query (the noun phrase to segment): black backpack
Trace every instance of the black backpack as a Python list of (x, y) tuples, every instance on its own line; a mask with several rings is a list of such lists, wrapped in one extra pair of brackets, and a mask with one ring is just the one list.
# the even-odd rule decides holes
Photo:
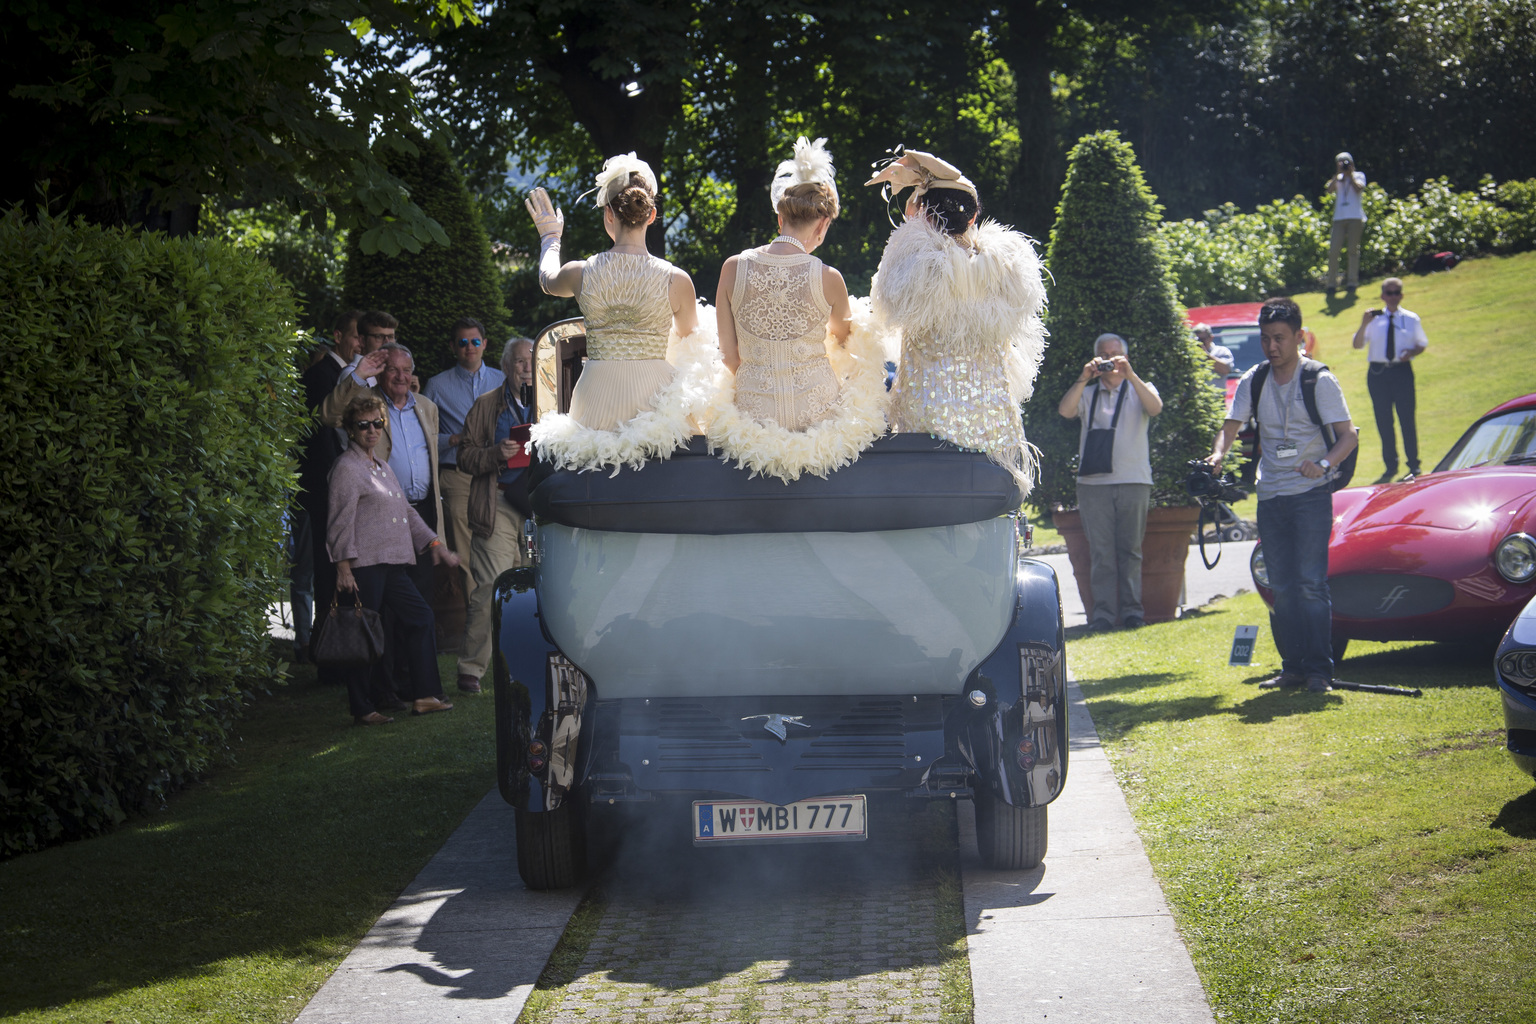
[[(1322, 420), (1316, 401), (1316, 383), (1321, 372), (1328, 369), (1326, 365), (1311, 359), (1303, 359), (1300, 366), (1302, 397), (1310, 419), (1320, 428), (1326, 445), (1330, 450), (1338, 440), (1332, 428)], [(1334, 469), (1333, 479), (1329, 484), (1329, 492), (1335, 492), (1348, 486), (1355, 470), (1359, 450), (1357, 445)], [(1255, 424), (1257, 424), (1257, 411), (1262, 390), (1270, 369), (1270, 364), (1264, 362), (1255, 371), (1250, 383), (1251, 407)]]

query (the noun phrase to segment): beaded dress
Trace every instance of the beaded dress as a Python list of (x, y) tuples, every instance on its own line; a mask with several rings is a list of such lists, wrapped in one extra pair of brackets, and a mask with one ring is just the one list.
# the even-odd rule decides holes
[(828, 417), (840, 390), (824, 345), (831, 308), (823, 293), (821, 260), (807, 254), (777, 255), (751, 249), (741, 254), (731, 299), (741, 362), (735, 373), (735, 401), (739, 409), (756, 420), (775, 423), (789, 430), (801, 430)]
[(892, 430), (925, 433), (971, 450), (984, 452), (1014, 475), (1025, 494), (1032, 487), (1035, 455), (1024, 434), (1019, 406), (1030, 397), (1043, 353), (1045, 332), (1041, 319), (1045, 298), (1040, 259), (1030, 238), (990, 221), (975, 227), (958, 239), (946, 235), (921, 216), (907, 220), (891, 236), (870, 291), (875, 318), (883, 330), (900, 338), (900, 357), (892, 398)]
[[(563, 469), (640, 468), (647, 458), (667, 458), (695, 432), (694, 414), (706, 402), (711, 384), (710, 350), (715, 346), (712, 319), (701, 318), (699, 328), (684, 339), (675, 339), (669, 292), (673, 265), (652, 255), (608, 252), (591, 256), (585, 263), (577, 301), (586, 321), (587, 360), (572, 394), (569, 414), (544, 414), (529, 434), (542, 458)], [(678, 366), (668, 360), (669, 348)]]

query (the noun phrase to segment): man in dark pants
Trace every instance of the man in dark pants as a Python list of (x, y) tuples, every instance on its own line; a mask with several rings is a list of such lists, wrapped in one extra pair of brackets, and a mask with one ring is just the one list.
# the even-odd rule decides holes
[(1385, 309), (1367, 309), (1353, 340), (1354, 349), (1368, 348), (1369, 365), (1367, 383), (1382, 447), (1385, 471), (1376, 483), (1389, 482), (1399, 469), (1393, 419), (1394, 409), (1401, 428), (1407, 473), (1402, 479), (1411, 479), (1420, 473), (1420, 464), (1415, 422), (1416, 399), (1414, 374), (1410, 361), (1426, 349), (1427, 339), (1418, 315), (1400, 307), (1403, 295), (1402, 280), (1394, 277), (1382, 281), (1381, 294)]
[[(306, 441), (300, 469), (301, 503), (307, 519), (313, 554), (314, 630), (320, 629), (335, 594), (335, 569), (326, 548), (329, 493), (327, 482), (331, 466), (346, 445), (337, 430), (324, 426), (316, 420)], [(317, 416), (321, 405), (334, 389), (344, 370), (358, 353), (361, 341), (356, 327), (362, 311), (354, 310), (341, 315), (333, 325), (334, 348), (308, 369), (302, 377), (306, 407)], [(342, 683), (342, 677), (323, 667), (317, 668), (321, 682)]]

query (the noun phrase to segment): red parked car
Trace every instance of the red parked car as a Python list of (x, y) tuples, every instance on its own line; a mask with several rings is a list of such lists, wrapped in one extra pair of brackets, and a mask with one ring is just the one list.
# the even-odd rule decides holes
[[(1472, 425), (1434, 470), (1411, 481), (1344, 489), (1333, 496), (1334, 522), (1329, 548), (1329, 570), (1335, 659), (1341, 658), (1349, 640), (1488, 640), (1490, 650), (1536, 593), (1536, 396), (1536, 392), (1495, 407)], [(1273, 607), (1260, 544), (1253, 553), (1250, 569), (1261, 596)]]
[[(1187, 310), (1186, 319), (1190, 326), (1202, 323), (1211, 328), (1214, 344), (1225, 346), (1233, 354), (1233, 370), (1226, 379), (1226, 398), (1229, 405), (1235, 393), (1238, 382), (1246, 371), (1264, 360), (1257, 321), (1262, 302), (1243, 302), (1194, 308)], [(1310, 330), (1303, 328), (1303, 354), (1316, 359), (1316, 339)]]

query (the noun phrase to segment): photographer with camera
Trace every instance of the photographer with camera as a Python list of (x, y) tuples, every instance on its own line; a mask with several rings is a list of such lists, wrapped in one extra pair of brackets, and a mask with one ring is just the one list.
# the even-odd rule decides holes
[(1365, 175), (1356, 169), (1350, 152), (1342, 152), (1336, 155), (1336, 172), (1326, 184), (1326, 190), (1334, 195), (1335, 199), (1330, 240), (1329, 266), (1325, 282), (1328, 293), (1332, 295), (1338, 284), (1338, 267), (1340, 250), (1348, 246), (1348, 261), (1347, 288), (1353, 290), (1358, 287), (1359, 277), (1360, 247), (1365, 219), (1363, 196), (1366, 184)]
[[(1262, 305), (1258, 321), (1266, 360), (1244, 374), (1207, 463), (1218, 470), (1244, 422), (1252, 415), (1257, 420), (1260, 443), (1257, 522), (1274, 601), (1272, 621), (1275, 643), (1283, 661), (1281, 674), (1264, 686), (1305, 687), (1313, 693), (1332, 689), (1331, 606), (1327, 577), (1335, 470), (1356, 447), (1357, 438), (1338, 380), (1321, 364), (1301, 358), (1301, 310), (1289, 298), (1273, 298)], [(1324, 426), (1312, 420), (1313, 408)]]
[(1077, 500), (1091, 559), (1090, 587), (1094, 605), (1089, 611), (1089, 629), (1110, 630), (1118, 623), (1130, 629), (1144, 625), (1141, 591), (1142, 545), (1152, 484), (1148, 437), (1150, 420), (1161, 412), (1163, 404), (1156, 388), (1139, 378), (1129, 362), (1127, 342), (1115, 333), (1104, 333), (1094, 341), (1094, 358), (1085, 363), (1081, 375), (1059, 402), (1058, 411), (1066, 419), (1081, 419)]

